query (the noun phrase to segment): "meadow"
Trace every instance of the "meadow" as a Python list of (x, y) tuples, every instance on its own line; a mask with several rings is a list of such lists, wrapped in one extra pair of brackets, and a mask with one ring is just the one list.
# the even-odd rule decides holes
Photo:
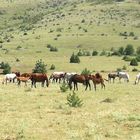
[[(115, 2), (112, 0), (89, 0), (85, 1), (81, 0), (57, 0), (59, 1), (51, 0), (10, 0), (0, 0), (0, 57), (1, 61), (9, 63), (13, 71), (27, 72), (31, 72), (35, 65), (36, 61), (42, 59), (47, 66), (47, 74), (49, 75), (55, 71), (75, 72), (79, 73), (86, 68), (94, 73), (99, 71), (106, 79), (108, 73), (124, 67), (126, 71), (130, 74), (130, 82), (126, 83), (122, 80), (121, 84), (116, 78), (115, 84), (106, 82), (106, 90), (102, 90), (98, 85), (96, 93), (92, 86), (92, 90), (84, 91), (85, 87), (79, 84), (79, 89), (76, 93), (83, 102), (83, 106), (79, 108), (75, 108), (67, 106), (67, 95), (73, 91), (68, 90), (65, 94), (60, 91), (60, 84), (56, 83), (50, 83), (49, 87), (42, 88), (39, 83), (36, 88), (31, 88), (30, 82), (26, 88), (22, 82), (21, 88), (11, 82), (6, 85), (1, 84), (3, 75), (0, 75), (0, 136), (0, 140), (61, 140), (138, 140), (140, 137), (140, 93), (140, 85), (134, 85), (135, 76), (140, 71), (140, 65), (136, 66), (130, 66), (130, 62), (122, 60), (123, 56), (99, 56), (81, 56), (79, 64), (69, 63), (72, 52), (76, 54), (79, 50), (92, 52), (94, 49), (100, 53), (103, 51), (109, 52), (125, 46), (131, 43), (136, 51), (140, 44), (140, 5), (138, 0), (126, 0), (122, 2)], [(57, 48), (58, 52), (51, 52), (47, 46), (49, 44)], [(57, 69), (51, 71), (49, 68), (53, 63)], [(139, 71), (132, 72), (135, 67)], [(130, 36), (133, 31), (134, 36)]]

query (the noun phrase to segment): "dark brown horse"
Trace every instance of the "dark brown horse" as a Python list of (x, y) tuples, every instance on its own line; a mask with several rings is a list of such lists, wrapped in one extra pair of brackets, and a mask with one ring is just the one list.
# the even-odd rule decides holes
[(104, 80), (109, 81), (105, 79), (104, 79), (101, 74), (97, 73), (94, 75), (90, 75), (90, 79), (92, 80), (94, 86), (95, 92), (96, 90), (96, 86), (97, 84), (101, 84), (101, 88), (102, 88), (106, 89), (105, 88)]
[(80, 75), (76, 74), (72, 76), (69, 80), (69, 86), (71, 91), (72, 87), (72, 83), (74, 83), (74, 90), (77, 89), (78, 91), (78, 83), (82, 83), (82, 84), (86, 85), (85, 91), (86, 89), (87, 91), (88, 86), (91, 91), (91, 86), (89, 81), (90, 79), (91, 78), (87, 75)]
[(49, 82), (48, 78), (46, 74), (38, 73), (32, 73), (30, 78), (32, 82), (31, 83), (31, 87), (33, 87), (33, 85), (36, 89), (36, 82), (41, 82), (42, 83), (42, 87), (44, 87), (45, 80), (46, 82), (46, 86), (48, 87), (49, 86)]
[(114, 82), (116, 77), (118, 77), (118, 74), (116, 73), (109, 73), (108, 76), (108, 80), (111, 84), (111, 79), (113, 79), (113, 84)]

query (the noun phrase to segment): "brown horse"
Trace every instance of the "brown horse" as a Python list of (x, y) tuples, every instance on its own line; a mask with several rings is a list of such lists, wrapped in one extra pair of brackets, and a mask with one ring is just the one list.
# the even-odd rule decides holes
[(32, 73), (30, 78), (32, 82), (31, 83), (31, 87), (33, 87), (33, 85), (36, 89), (36, 82), (41, 82), (42, 83), (42, 87), (44, 87), (45, 80), (46, 82), (46, 86), (48, 87), (49, 86), (49, 82), (48, 78), (46, 74), (38, 73)]
[(102, 79), (102, 75), (98, 73), (94, 74), (96, 75), (90, 75), (90, 78), (92, 81), (93, 82), (95, 91), (96, 91), (96, 86), (97, 84), (101, 84), (101, 87), (105, 89), (105, 87), (104, 80), (109, 81), (103, 78)]
[(111, 79), (113, 79), (113, 84), (114, 82), (116, 77), (118, 77), (118, 74), (116, 73), (109, 73), (108, 76), (108, 80), (111, 84)]
[(19, 76), (23, 77), (30, 77), (32, 73), (24, 73)]
[(69, 86), (71, 91), (72, 87), (72, 83), (74, 83), (74, 90), (77, 89), (78, 91), (78, 83), (82, 83), (82, 84), (86, 85), (85, 91), (86, 89), (87, 91), (88, 86), (91, 91), (91, 86), (89, 81), (90, 79), (91, 78), (87, 75), (80, 75), (76, 74), (72, 76), (69, 80)]
[(24, 81), (26, 87), (27, 85), (27, 83), (30, 78), (31, 77), (23, 77), (19, 76), (21, 77), (17, 77), (18, 86), (20, 86), (22, 81), (23, 83)]

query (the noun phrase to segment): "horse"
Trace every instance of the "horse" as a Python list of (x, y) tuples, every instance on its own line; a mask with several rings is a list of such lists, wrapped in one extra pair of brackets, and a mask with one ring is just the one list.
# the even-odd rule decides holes
[(136, 76), (135, 84), (138, 84), (140, 79), (140, 74), (139, 72)]
[(30, 77), (32, 73), (24, 73), (19, 76), (23, 77)]
[(80, 75), (76, 74), (74, 75), (69, 79), (69, 83), (68, 84), (71, 91), (72, 87), (72, 83), (74, 83), (74, 90), (77, 89), (78, 91), (78, 84), (76, 83), (81, 83), (85, 85), (86, 85), (85, 91), (86, 89), (87, 91), (88, 86), (91, 91), (91, 86), (89, 81), (90, 79), (91, 78), (87, 75)]
[(57, 83), (58, 80), (60, 84), (61, 80), (63, 80), (64, 82), (64, 78), (66, 73), (64, 72), (54, 72), (54, 74), (53, 72), (49, 78), (50, 81), (52, 78), (52, 81)]
[(96, 90), (96, 86), (97, 84), (101, 84), (101, 88), (102, 88), (106, 89), (105, 88), (104, 80), (108, 81), (108, 80), (103, 78), (101, 74), (97, 73), (94, 75), (90, 75), (90, 79), (92, 80), (94, 86), (95, 92)]
[(32, 73), (30, 78), (31, 80), (31, 87), (33, 87), (33, 85), (36, 89), (36, 82), (41, 82), (42, 83), (42, 87), (44, 87), (44, 84), (46, 80), (46, 84), (47, 88), (49, 85), (49, 81), (47, 75), (42, 73)]
[(116, 77), (118, 77), (117, 73), (109, 73), (108, 76), (108, 80), (111, 84), (111, 79), (113, 79), (113, 84), (114, 82)]
[(18, 86), (20, 86), (21, 82), (24, 82), (26, 87), (27, 85), (27, 83), (30, 78), (31, 77), (23, 77), (19, 76), (21, 77), (17, 77)]
[(119, 78), (120, 83), (121, 81), (122, 78), (128, 82), (129, 82), (129, 74), (125, 72), (118, 72), (117, 74)]
[(2, 83), (3, 85), (5, 81), (6, 85), (8, 80), (10, 82), (13, 81), (13, 84), (16, 78), (17, 77), (15, 73), (10, 73), (12, 74), (6, 74), (3, 79)]
[(70, 78), (77, 73), (75, 72), (69, 72), (71, 73), (66, 73), (64, 78), (68, 84)]

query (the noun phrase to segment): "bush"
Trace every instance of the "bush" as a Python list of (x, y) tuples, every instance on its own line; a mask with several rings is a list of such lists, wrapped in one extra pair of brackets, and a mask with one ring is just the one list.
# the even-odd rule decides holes
[(105, 50), (103, 50), (100, 54), (100, 56), (103, 56), (107, 54)]
[(139, 46), (136, 51), (136, 54), (139, 55), (140, 55), (140, 46)]
[(122, 47), (121, 46), (118, 50), (118, 51), (122, 56), (124, 53), (124, 48)]
[(132, 58), (128, 56), (124, 56), (122, 59), (125, 61), (131, 61), (132, 59)]
[(91, 71), (86, 68), (81, 72), (81, 74), (86, 75), (88, 75), (92, 73)]
[(139, 70), (135, 68), (134, 69), (133, 67), (132, 72), (137, 72)]
[(134, 54), (134, 50), (133, 46), (134, 45), (128, 44), (125, 49), (124, 52), (125, 55), (133, 55)]
[(67, 98), (67, 104), (71, 107), (81, 107), (83, 105), (83, 101), (78, 97), (74, 91), (73, 92), (73, 93), (68, 95)]
[(9, 64), (7, 63), (5, 63), (3, 69), (3, 74), (6, 74), (11, 73), (11, 68)]
[(93, 51), (92, 54), (92, 56), (97, 56), (98, 54), (98, 52), (97, 51)]
[(78, 55), (75, 55), (74, 52), (70, 58), (70, 63), (80, 63), (80, 59), (79, 59)]
[(60, 87), (61, 92), (66, 92), (69, 88), (69, 86), (65, 83), (63, 83)]
[(127, 68), (125, 64), (122, 68), (122, 70), (127, 70)]
[(139, 63), (140, 61), (140, 55), (138, 55), (137, 57), (136, 55), (136, 59)]
[(53, 63), (50, 68), (50, 70), (54, 70), (55, 69), (55, 65)]
[(115, 71), (119, 72), (123, 70), (121, 68), (116, 68), (118, 69)]
[(133, 58), (130, 63), (131, 66), (138, 66), (138, 64), (137, 59)]
[(77, 54), (79, 56), (83, 56), (83, 53), (80, 49)]
[(44, 63), (41, 58), (40, 60), (36, 61), (35, 67), (32, 71), (34, 72), (32, 73), (46, 73), (47, 72), (46, 67), (48, 65), (44, 64)]
[(52, 47), (51, 46), (50, 51), (55, 52), (59, 51), (58, 50), (56, 47)]

